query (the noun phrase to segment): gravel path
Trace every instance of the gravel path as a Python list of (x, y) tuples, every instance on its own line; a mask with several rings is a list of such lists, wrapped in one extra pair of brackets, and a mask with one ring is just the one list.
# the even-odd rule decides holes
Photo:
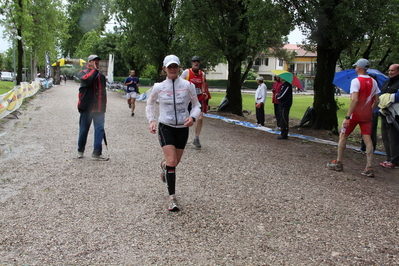
[[(325, 164), (336, 156), (336, 147), (295, 139), (277, 140), (273, 134), (224, 122), (217, 119), (205, 118), (201, 140), (203, 147), (199, 152), (189, 143), (177, 172), (177, 193), (182, 211), (177, 213), (167, 213), (168, 198), (166, 187), (159, 179), (159, 163), (163, 157), (156, 136), (149, 133), (144, 111), (146, 102), (137, 102), (136, 117), (131, 117), (125, 98), (116, 92), (109, 92), (106, 125), (110, 160), (106, 162), (92, 162), (88, 153), (84, 159), (76, 159), (78, 116), (76, 108), (78, 84), (71, 82), (39, 93), (20, 110), (19, 119), (8, 118), (1, 122), (0, 145), (0, 265), (399, 265), (399, 196), (399, 170), (389, 170), (375, 167), (376, 178), (365, 178), (359, 174), (365, 163), (365, 156), (347, 151), (344, 172), (338, 173), (326, 169)], [(92, 149), (92, 131), (89, 135), (87, 151)], [(374, 159), (375, 164), (385, 158), (380, 156)]]

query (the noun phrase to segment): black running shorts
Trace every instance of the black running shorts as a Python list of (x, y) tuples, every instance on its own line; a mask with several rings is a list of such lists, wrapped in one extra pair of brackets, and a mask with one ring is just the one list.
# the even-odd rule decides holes
[(158, 132), (159, 142), (161, 146), (162, 147), (167, 145), (171, 145), (175, 146), (176, 149), (184, 149), (186, 145), (188, 139), (189, 133), (189, 129), (188, 127), (178, 128), (171, 127), (161, 123), (159, 123), (159, 128)]

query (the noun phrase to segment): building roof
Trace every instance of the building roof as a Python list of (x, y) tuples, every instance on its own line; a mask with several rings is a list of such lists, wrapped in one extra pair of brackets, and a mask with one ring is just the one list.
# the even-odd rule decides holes
[(317, 53), (309, 51), (306, 50), (295, 44), (291, 44), (287, 43), (289, 44), (284, 45), (284, 47), (282, 47), (288, 51), (296, 51), (297, 55), (296, 57), (317, 57)]

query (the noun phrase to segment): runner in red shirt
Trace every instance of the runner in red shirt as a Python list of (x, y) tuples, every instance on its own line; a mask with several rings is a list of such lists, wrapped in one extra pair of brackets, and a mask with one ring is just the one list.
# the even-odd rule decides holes
[(352, 80), (350, 89), (351, 97), (350, 105), (342, 125), (340, 137), (338, 145), (338, 152), (337, 159), (327, 164), (328, 168), (332, 170), (339, 171), (343, 171), (343, 165), (342, 160), (344, 151), (346, 147), (347, 139), (357, 125), (361, 126), (360, 127), (363, 141), (366, 145), (366, 152), (367, 162), (365, 170), (360, 174), (370, 177), (374, 177), (374, 173), (372, 167), (373, 145), (371, 138), (372, 118), (372, 114), (379, 102), (379, 89), (376, 81), (371, 77), (366, 74), (366, 72), (369, 67), (369, 61), (365, 59), (360, 59), (352, 66), (355, 66), (358, 77)]
[[(192, 63), (192, 68), (187, 69), (182, 72), (181, 78), (188, 80), (194, 84), (196, 88), (197, 97), (201, 105), (201, 113), (196, 122), (195, 131), (195, 137), (193, 143), (197, 149), (201, 149), (201, 145), (199, 140), (199, 136), (202, 128), (203, 118), (203, 113), (207, 113), (207, 100), (210, 99), (208, 90), (207, 90), (205, 73), (199, 69), (200, 67), (200, 59), (198, 56), (194, 56), (191, 61)], [(191, 108), (189, 106), (189, 111)]]

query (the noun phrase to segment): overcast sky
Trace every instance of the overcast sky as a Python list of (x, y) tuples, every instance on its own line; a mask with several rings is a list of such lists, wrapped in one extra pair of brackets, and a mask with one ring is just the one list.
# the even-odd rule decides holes
[[(302, 40), (306, 39), (298, 29), (296, 29), (288, 36), (290, 44), (301, 44)], [(10, 46), (11, 48), (11, 43), (8, 42), (6, 38), (3, 38), (4, 31), (4, 27), (0, 26), (0, 52), (5, 52)]]

